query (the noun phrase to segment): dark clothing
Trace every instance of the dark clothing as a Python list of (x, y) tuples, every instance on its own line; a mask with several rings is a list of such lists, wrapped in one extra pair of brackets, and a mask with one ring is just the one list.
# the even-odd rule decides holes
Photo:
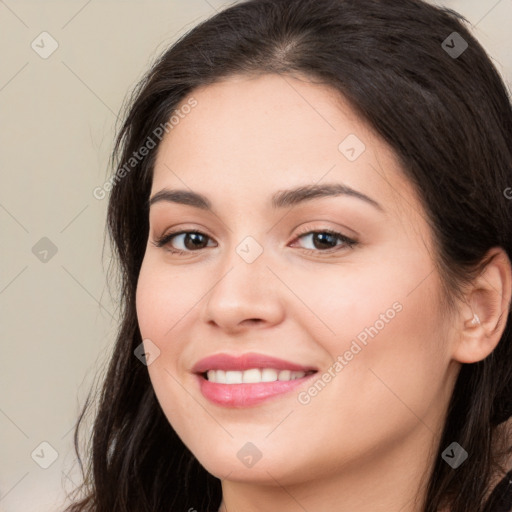
[(489, 510), (489, 512), (512, 512), (512, 469), (497, 485), (489, 497), (487, 503), (492, 506)]

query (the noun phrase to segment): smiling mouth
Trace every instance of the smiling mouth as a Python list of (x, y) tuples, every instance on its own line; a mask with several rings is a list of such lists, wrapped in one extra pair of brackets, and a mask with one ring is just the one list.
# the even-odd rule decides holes
[(290, 398), (293, 390), (307, 383), (319, 369), (312, 366), (289, 361), (266, 354), (248, 352), (241, 354), (217, 353), (206, 357), (196, 362), (191, 371), (195, 376), (199, 392), (213, 404), (225, 407), (238, 408), (244, 408), (254, 406), (266, 401)]
[(304, 371), (296, 370), (277, 370), (273, 368), (252, 368), (243, 371), (235, 370), (209, 370), (195, 375), (198, 380), (199, 389), (203, 396), (216, 405), (230, 408), (243, 409), (265, 403), (270, 400), (286, 399), (290, 397), (292, 391), (309, 381), (317, 371), (313, 370)]
[(309, 371), (279, 370), (272, 368), (252, 368), (243, 371), (235, 370), (209, 370), (200, 375), (209, 382), (221, 384), (249, 384), (291, 381), (299, 379), (317, 372), (313, 370)]

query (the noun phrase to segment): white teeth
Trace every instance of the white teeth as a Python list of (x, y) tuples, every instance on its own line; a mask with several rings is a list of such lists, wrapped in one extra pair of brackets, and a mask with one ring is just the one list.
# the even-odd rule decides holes
[(261, 371), (258, 369), (250, 369), (243, 372), (243, 383), (256, 383), (261, 382)]
[(274, 369), (263, 369), (262, 372), (262, 382), (270, 382), (277, 381), (278, 379), (278, 372)]
[(283, 370), (279, 372), (278, 379), (279, 381), (283, 381), (290, 380), (291, 375), (291, 371), (289, 370)]
[(225, 375), (226, 377), (226, 384), (235, 384), (242, 383), (243, 381), (243, 372), (241, 371), (226, 371)]
[(278, 370), (270, 368), (259, 369), (257, 368), (241, 371), (208, 370), (207, 374), (207, 380), (211, 382), (226, 384), (257, 383), (263, 382), (286, 381), (300, 379), (306, 375), (305, 371)]

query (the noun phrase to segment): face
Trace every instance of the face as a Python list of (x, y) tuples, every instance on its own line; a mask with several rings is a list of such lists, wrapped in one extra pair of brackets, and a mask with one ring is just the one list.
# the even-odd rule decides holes
[[(271, 475), (283, 485), (351, 470), (352, 474), (392, 454), (411, 459), (411, 447), (427, 446), (443, 417), (453, 381), (449, 339), (440, 304), (441, 284), (433, 262), (433, 240), (417, 195), (404, 176), (393, 152), (334, 90), (299, 77), (266, 75), (257, 77), (236, 77), (193, 91), (194, 103), (161, 141), (155, 166), (151, 195), (149, 237), (137, 287), (137, 315), (146, 350), (156, 356), (147, 368), (160, 405), (173, 428), (206, 469), (218, 478), (242, 481), (271, 481)], [(178, 190), (202, 195), (207, 207), (183, 194), (171, 194)], [(313, 186), (318, 193), (301, 194), (284, 191)], [(327, 185), (340, 188), (326, 196)]]

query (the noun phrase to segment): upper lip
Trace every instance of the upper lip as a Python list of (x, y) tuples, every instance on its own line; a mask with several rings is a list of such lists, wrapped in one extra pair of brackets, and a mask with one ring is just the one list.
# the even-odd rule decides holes
[(236, 356), (224, 353), (220, 353), (209, 356), (198, 361), (192, 369), (192, 372), (201, 374), (211, 370), (237, 370), (241, 371), (253, 368), (272, 368), (277, 370), (308, 371), (317, 371), (317, 369), (311, 366), (305, 366), (288, 361), (263, 354), (253, 353), (247, 353)]

